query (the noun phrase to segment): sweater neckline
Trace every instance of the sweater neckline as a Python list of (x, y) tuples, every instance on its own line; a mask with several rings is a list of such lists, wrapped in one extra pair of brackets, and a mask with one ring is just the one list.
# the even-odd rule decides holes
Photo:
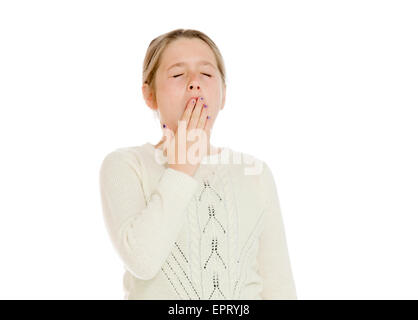
[[(229, 147), (217, 147), (221, 149), (221, 151), (217, 153), (203, 156), (201, 160), (201, 164), (210, 164), (214, 162), (215, 161), (219, 161), (214, 164), (220, 163), (221, 159), (223, 159), (228, 151), (229, 151)], [(159, 157), (160, 157), (166, 161), (167, 157), (163, 154), (162, 150), (154, 147), (154, 145), (149, 142), (145, 143), (146, 147), (152, 151), (154, 151), (158, 150), (159, 152)]]

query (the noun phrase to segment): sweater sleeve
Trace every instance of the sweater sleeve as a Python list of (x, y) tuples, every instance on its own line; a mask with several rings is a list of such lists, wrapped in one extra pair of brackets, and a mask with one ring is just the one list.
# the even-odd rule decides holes
[(259, 249), (257, 258), (258, 262), (260, 275), (263, 279), (263, 283), (262, 298), (266, 300), (276, 300), (287, 299), (296, 300), (296, 290), (292, 273), (288, 251), (283, 221), (278, 197), (276, 187), (272, 173), (268, 165), (264, 161), (264, 169), (261, 175), (262, 187), (266, 196), (266, 201), (264, 227), (260, 236)]
[(142, 280), (152, 279), (159, 271), (169, 254), (186, 219), (186, 209), (198, 186), (197, 180), (188, 174), (167, 167), (147, 200), (142, 185), (143, 178), (141, 172), (128, 156), (116, 150), (108, 154), (103, 160), (100, 170), (100, 190), (105, 224), (113, 245), (125, 266), (133, 275)]

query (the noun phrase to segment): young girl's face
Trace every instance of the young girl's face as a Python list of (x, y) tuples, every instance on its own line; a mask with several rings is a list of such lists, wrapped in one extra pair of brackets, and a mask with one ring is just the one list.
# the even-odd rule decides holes
[[(156, 89), (155, 100), (146, 102), (151, 108), (159, 110), (161, 123), (166, 125), (170, 130), (175, 131), (188, 102), (194, 97), (204, 97), (203, 102), (208, 105), (208, 114), (211, 118), (207, 121), (215, 121), (218, 111), (224, 108), (226, 88), (223, 84), (216, 62), (215, 56), (210, 47), (203, 41), (197, 38), (189, 39), (182, 38), (174, 41), (168, 45), (162, 55), (155, 79)], [(180, 65), (172, 66), (179, 63)]]

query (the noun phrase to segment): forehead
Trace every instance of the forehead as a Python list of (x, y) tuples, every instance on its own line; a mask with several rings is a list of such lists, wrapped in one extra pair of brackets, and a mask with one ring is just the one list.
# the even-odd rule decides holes
[(175, 66), (181, 66), (189, 64), (192, 65), (206, 65), (214, 67), (216, 65), (216, 61), (215, 56), (210, 47), (203, 41), (199, 39), (177, 39), (168, 45), (164, 51), (161, 58), (161, 64), (162, 68), (166, 70), (174, 65)]

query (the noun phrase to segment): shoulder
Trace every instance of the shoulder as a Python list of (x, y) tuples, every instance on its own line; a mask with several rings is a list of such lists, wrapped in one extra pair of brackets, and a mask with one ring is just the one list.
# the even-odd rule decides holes
[(153, 146), (147, 143), (137, 146), (119, 147), (105, 154), (103, 161), (105, 162), (110, 161), (120, 161), (139, 160), (147, 157), (151, 153), (149, 148)]
[(265, 160), (261, 158), (248, 153), (242, 152), (238, 152), (238, 153), (242, 159), (242, 167), (244, 176), (251, 180), (251, 182), (259, 188), (259, 191), (266, 197), (270, 197), (271, 193), (276, 192), (276, 186), (275, 181), (274, 174), (269, 163)]
[(231, 165), (228, 166), (228, 170), (231, 174), (231, 178), (236, 188), (235, 193), (240, 199), (241, 203), (246, 203), (248, 207), (255, 205), (265, 208), (274, 198), (276, 191), (274, 175), (268, 162), (264, 159), (253, 154), (245, 152), (230, 149), (233, 161)]
[(271, 172), (269, 167), (266, 162), (262, 159), (250, 153), (239, 151), (229, 148), (227, 148), (228, 154), (228, 160), (231, 165), (236, 173), (247, 179), (255, 180), (258, 182), (262, 181), (265, 175)]
[(136, 146), (120, 147), (113, 150), (105, 154), (103, 158), (101, 163), (100, 170), (101, 175), (108, 173), (114, 173), (116, 169), (118, 171), (124, 169), (128, 169), (139, 172), (142, 170), (141, 168), (146, 166), (146, 163), (150, 153), (148, 144), (142, 144), (144, 145)]
[(274, 181), (272, 171), (269, 165), (264, 159), (247, 152), (239, 151), (228, 148), (230, 159), (230, 164), (229, 168), (234, 180), (236, 180), (238, 185), (247, 186), (256, 193), (262, 193), (261, 197), (264, 198), (265, 191), (271, 190), (272, 184)]

